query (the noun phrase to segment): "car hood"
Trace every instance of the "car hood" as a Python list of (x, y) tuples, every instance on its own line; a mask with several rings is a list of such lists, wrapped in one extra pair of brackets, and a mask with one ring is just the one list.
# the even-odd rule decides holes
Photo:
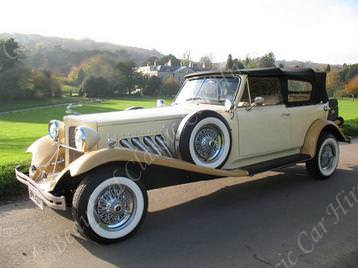
[(104, 126), (121, 124), (134, 123), (146, 122), (151, 121), (158, 121), (167, 120), (186, 117), (185, 116), (192, 110), (187, 108), (175, 106), (170, 106), (166, 107), (130, 110), (111, 112), (91, 114), (77, 115), (72, 115), (64, 117), (65, 123), (69, 123), (72, 125), (78, 125), (82, 123), (86, 125), (97, 125), (97, 127)]

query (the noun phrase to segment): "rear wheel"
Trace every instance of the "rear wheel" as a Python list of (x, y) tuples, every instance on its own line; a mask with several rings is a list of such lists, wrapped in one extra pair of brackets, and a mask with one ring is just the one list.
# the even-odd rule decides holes
[(339, 145), (337, 140), (335, 136), (329, 133), (325, 132), (320, 137), (318, 142), (316, 154), (314, 158), (306, 162), (306, 169), (310, 175), (317, 179), (326, 179), (332, 176), (335, 172), (338, 165), (339, 159)]
[(101, 243), (109, 243), (118, 241), (126, 238), (137, 231), (142, 223), (147, 212), (148, 199), (146, 190), (141, 181), (135, 181), (121, 174), (115, 174), (114, 170), (105, 170), (101, 169), (90, 174), (81, 182), (75, 193), (73, 200), (73, 216), (80, 232), (94, 241)]

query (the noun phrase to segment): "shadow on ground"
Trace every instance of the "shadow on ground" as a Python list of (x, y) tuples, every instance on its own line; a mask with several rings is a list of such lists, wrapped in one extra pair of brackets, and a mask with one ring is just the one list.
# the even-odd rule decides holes
[(321, 181), (316, 181), (309, 177), (302, 166), (297, 166), (283, 170), (281, 174), (224, 188), (214, 193), (171, 208), (149, 213), (141, 230), (133, 237), (123, 242), (106, 246), (96, 244), (81, 238), (76, 238), (90, 253), (105, 261), (121, 267), (227, 267), (231, 266), (250, 267), (264, 267), (275, 266), (286, 252), (297, 249), (297, 234), (304, 230), (309, 230), (325, 215), (327, 206), (334, 201), (337, 193), (342, 190), (349, 191), (357, 182), (357, 174), (358, 166), (354, 166), (344, 169), (339, 169), (334, 177), (329, 180)]

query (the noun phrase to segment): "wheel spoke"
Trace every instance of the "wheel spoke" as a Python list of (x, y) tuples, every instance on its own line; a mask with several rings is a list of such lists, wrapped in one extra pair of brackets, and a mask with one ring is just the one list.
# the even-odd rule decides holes
[(127, 187), (125, 185), (115, 184), (107, 187), (100, 193), (97, 199), (94, 212), (96, 217), (99, 224), (107, 229), (118, 229), (123, 228), (133, 215), (135, 208), (135, 202), (134, 193)]

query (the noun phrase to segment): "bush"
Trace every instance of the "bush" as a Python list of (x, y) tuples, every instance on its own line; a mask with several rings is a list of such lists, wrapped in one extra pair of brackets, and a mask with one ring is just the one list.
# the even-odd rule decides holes
[(160, 90), (162, 85), (161, 79), (155, 76), (152, 76), (145, 80), (145, 82), (142, 93), (146, 96), (155, 96), (160, 94)]
[(345, 122), (342, 127), (343, 132), (347, 135), (354, 136), (358, 136), (358, 117), (357, 119), (353, 119), (345, 121)]
[(0, 199), (2, 199), (7, 196), (14, 195), (18, 195), (25, 192), (26, 188), (24, 185), (17, 181), (15, 175), (15, 167), (20, 164), (20, 165), (28, 167), (31, 163), (28, 161), (23, 161), (25, 162), (17, 163), (12, 163), (0, 164)]
[(164, 81), (161, 93), (166, 96), (172, 96), (176, 95), (180, 87), (180, 86), (173, 77), (169, 77), (168, 79)]
[(31, 80), (32, 88), (31, 87), (32, 96), (38, 98), (60, 97), (62, 96), (62, 89), (61, 85), (58, 80), (54, 78), (51, 72), (46, 70), (42, 70), (40, 71), (33, 71)]
[(85, 96), (91, 98), (95, 98), (108, 97), (113, 95), (112, 87), (110, 82), (104, 78), (102, 77), (97, 77), (91, 76), (84, 80), (81, 86), (79, 94), (82, 96)]

